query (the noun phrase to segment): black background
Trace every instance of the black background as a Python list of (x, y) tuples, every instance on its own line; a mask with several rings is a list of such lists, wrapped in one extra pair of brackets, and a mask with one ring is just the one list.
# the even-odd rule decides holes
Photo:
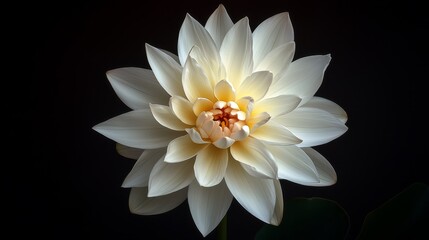
[[(5, 22), (7, 26), (23, 20), (23, 26), (10, 27), (19, 39), (17, 50), (25, 49), (25, 53), (17, 56), (23, 60), (20, 71), (31, 74), (22, 84), (30, 87), (29, 103), (19, 107), (31, 129), (31, 136), (19, 137), (19, 150), (13, 152), (11, 161), (16, 161), (24, 155), (25, 160), (18, 163), (4, 175), (5, 199), (10, 201), (4, 208), (11, 215), (5, 220), (21, 230), (13, 232), (16, 237), (22, 234), (58, 239), (72, 238), (109, 239), (152, 239), (151, 235), (161, 239), (203, 239), (193, 222), (186, 202), (168, 213), (154, 216), (139, 216), (131, 214), (128, 209), (128, 190), (120, 187), (134, 162), (115, 153), (115, 143), (92, 130), (92, 126), (129, 110), (117, 97), (106, 79), (105, 72), (111, 69), (130, 66), (148, 68), (144, 47), (144, 42), (176, 53), (177, 36), (186, 12), (204, 24), (219, 3), (223, 3), (234, 22), (248, 15), (252, 30), (266, 18), (284, 11), (289, 11), (295, 32), (296, 50), (295, 59), (310, 55), (331, 53), (332, 60), (325, 74), (324, 81), (316, 95), (332, 100), (344, 108), (349, 115), (348, 132), (330, 143), (316, 147), (331, 163), (337, 171), (338, 181), (334, 186), (319, 188), (303, 186), (282, 181), (285, 200), (295, 197), (324, 197), (338, 202), (349, 214), (351, 223), (349, 240), (357, 236), (365, 215), (414, 182), (429, 183), (426, 147), (422, 143), (427, 143), (426, 96), (423, 85), (428, 80), (427, 39), (428, 23), (422, 7), (411, 1), (286, 1), (182, 1), (168, 2), (152, 1), (67, 1), (55, 3), (22, 3), (14, 17)], [(235, 200), (228, 213), (229, 239), (252, 239), (263, 223), (249, 214)], [(217, 233), (213, 232), (205, 239), (215, 239)], [(15, 114), (9, 120), (15, 121)]]

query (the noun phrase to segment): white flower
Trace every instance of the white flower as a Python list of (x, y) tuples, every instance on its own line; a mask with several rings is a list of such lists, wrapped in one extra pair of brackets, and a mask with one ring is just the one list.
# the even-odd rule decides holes
[(330, 55), (315, 55), (292, 61), (295, 48), (293, 28), (287, 12), (280, 13), (262, 22), (252, 33), (247, 16), (233, 24), (222, 4), (210, 17), (204, 27), (188, 14), (179, 32), (178, 45), (178, 57), (173, 54), (146, 44), (146, 51), (151, 70), (136, 68), (119, 68), (106, 73), (113, 88), (122, 101), (133, 110), (96, 125), (95, 130), (118, 143), (118, 153), (138, 159), (122, 186), (131, 188), (129, 206), (133, 213), (145, 215), (158, 214), (171, 210), (187, 199), (192, 216), (198, 229), (205, 236), (217, 226), (226, 213), (234, 197), (249, 212), (264, 222), (277, 225), (281, 222), (283, 211), (283, 195), (279, 180), (284, 179), (300, 184), (314, 186), (326, 186), (336, 183), (336, 173), (328, 161), (320, 154), (310, 147), (326, 143), (342, 135), (348, 129), (345, 125), (347, 118), (345, 111), (332, 101), (314, 95), (322, 82), (323, 75), (331, 59)]

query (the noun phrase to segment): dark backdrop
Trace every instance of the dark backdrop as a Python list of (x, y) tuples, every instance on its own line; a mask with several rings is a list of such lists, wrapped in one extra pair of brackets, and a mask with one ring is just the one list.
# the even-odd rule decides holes
[[(171, 212), (155, 216), (139, 216), (128, 213), (128, 189), (121, 188), (121, 184), (134, 162), (119, 156), (115, 151), (115, 143), (92, 130), (92, 126), (129, 110), (115, 94), (104, 73), (111, 69), (131, 66), (148, 68), (143, 43), (176, 52), (178, 30), (187, 12), (204, 24), (219, 3), (223, 3), (234, 23), (245, 16), (249, 17), (252, 30), (265, 19), (280, 12), (289, 11), (295, 31), (296, 49), (295, 59), (310, 55), (332, 53), (332, 60), (326, 72), (323, 83), (316, 95), (330, 99), (342, 106), (349, 114), (348, 131), (338, 139), (316, 148), (331, 162), (338, 174), (338, 182), (333, 186), (321, 188), (307, 187), (284, 181), (283, 186), (285, 200), (297, 197), (321, 197), (335, 200), (348, 212), (351, 221), (350, 240), (357, 236), (365, 215), (414, 182), (428, 183), (428, 158), (423, 143), (427, 143), (426, 97), (422, 84), (427, 81), (428, 55), (426, 33), (428, 29), (427, 19), (422, 10), (414, 1), (270, 1), (171, 1), (72, 1), (22, 4), (15, 18), (24, 21), (24, 27), (15, 29), (26, 48), (24, 71), (31, 76), (21, 84), (31, 87), (30, 104), (22, 107), (31, 126), (31, 137), (24, 136), (22, 149), (13, 153), (14, 157), (25, 155), (25, 163), (5, 172), (13, 173), (6, 181), (5, 187), (10, 204), (4, 207), (12, 213), (6, 221), (20, 228), (14, 234), (29, 234), (46, 238), (133, 239), (151, 239), (150, 234), (162, 239), (203, 239), (194, 225), (186, 202)], [(234, 201), (228, 214), (229, 239), (252, 239), (263, 223), (252, 216)], [(216, 234), (211, 234), (205, 239), (215, 239)]]

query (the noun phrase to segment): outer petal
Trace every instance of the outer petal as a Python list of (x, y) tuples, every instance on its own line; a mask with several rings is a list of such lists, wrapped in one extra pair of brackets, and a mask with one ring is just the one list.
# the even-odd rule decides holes
[(232, 202), (233, 198), (232, 194), (229, 191), (224, 181), (217, 185), (209, 188), (200, 186), (197, 181), (190, 184), (188, 194), (188, 201), (191, 214), (195, 223), (197, 227), (204, 237), (214, 230), (226, 214)]
[(93, 127), (94, 130), (107, 137), (121, 144), (136, 148), (147, 149), (151, 149), (165, 147), (173, 139), (183, 134), (166, 128), (158, 123), (153, 116), (150, 109), (143, 109), (129, 112), (110, 119)]
[(292, 111), (298, 106), (301, 101), (302, 100), (298, 97), (290, 95), (280, 95), (280, 96), (269, 98), (264, 99), (257, 103), (256, 103), (252, 112), (253, 115), (257, 115), (263, 112), (267, 112), (272, 118), (288, 113)]
[(190, 50), (190, 52), (188, 58), (190, 57), (194, 59), (196, 61), (211, 85), (212, 87), (220, 80), (225, 78), (225, 69), (224, 69), (222, 64), (220, 63), (214, 62), (213, 59), (210, 59), (206, 57), (204, 52), (196, 45)]
[(296, 95), (302, 99), (300, 105), (305, 103), (316, 93), (322, 82), (324, 73), (331, 59), (330, 53), (326, 55), (318, 55), (301, 58), (291, 63), (287, 69), (286, 73), (282, 74), (281, 78), (273, 84), (267, 94), (268, 97), (271, 97), (281, 95)]
[(129, 147), (118, 143), (116, 145), (116, 149), (119, 154), (124, 157), (137, 160), (140, 157), (144, 150), (142, 149)]
[(279, 178), (284, 179), (300, 184), (306, 183), (307, 184), (319, 184), (319, 176), (315, 166), (312, 161), (309, 157), (301, 148), (294, 146), (282, 146), (266, 145), (275, 158), (276, 163), (278, 167), (278, 172)]
[(271, 121), (261, 126), (251, 133), (251, 136), (256, 138), (260, 140), (271, 144), (287, 146), (288, 145), (294, 145), (298, 144), (302, 142), (302, 140), (297, 137), (290, 131), (285, 127), (278, 123), (274, 122)]
[(180, 162), (187, 160), (195, 156), (199, 152), (206, 147), (207, 147), (207, 145), (201, 144), (197, 144), (192, 141), (189, 135), (185, 135), (177, 138), (170, 142), (168, 146), (166, 155), (164, 161), (167, 162), (171, 163)]
[(203, 51), (205, 57), (210, 60), (210, 65), (215, 66), (216, 69), (219, 69), (221, 63), (219, 53), (215, 43), (205, 28), (197, 21), (191, 16), (187, 14), (179, 32), (178, 45), (178, 54), (180, 61), (183, 67), (191, 49), (196, 45)]
[[(182, 73), (182, 67), (170, 56), (164, 52), (146, 43), (146, 52), (149, 63), (156, 77), (160, 84), (170, 96), (185, 96), (181, 81)], [(154, 92), (155, 95), (158, 92)]]
[(149, 103), (167, 103), (169, 96), (158, 82), (151, 70), (132, 67), (127, 68), (120, 68), (108, 71), (106, 75), (109, 81), (119, 98), (129, 107), (133, 109), (138, 109), (147, 108)]
[(329, 186), (335, 184), (337, 180), (337, 176), (335, 170), (325, 157), (312, 148), (303, 148), (304, 151), (311, 159), (313, 161), (319, 175), (320, 182), (315, 184), (311, 183), (306, 185), (315, 186)]
[(272, 50), (267, 54), (257, 66), (254, 71), (262, 71), (266, 70), (271, 71), (274, 77), (273, 82), (278, 80), (280, 74), (286, 71), (294, 56), (295, 50), (295, 42), (290, 42), (283, 44)]
[(271, 72), (267, 71), (263, 71), (259, 72), (255, 72), (251, 75), (246, 78), (238, 88), (236, 92), (236, 98), (242, 98), (248, 96), (252, 97), (255, 101), (257, 101), (264, 97), (268, 90), (272, 82), (273, 76)]
[(193, 110), (193, 105), (186, 99), (182, 97), (176, 96), (174, 96), (170, 98), (170, 105), (175, 115), (184, 123), (190, 125), (195, 125), (195, 124), (197, 118)]
[(252, 42), (251, 31), (249, 25), (249, 21), (247, 16), (236, 23), (229, 31), (226, 35), (222, 44), (220, 51), (221, 58), (226, 70), (227, 75), (227, 79), (237, 90), (237, 88), (245, 78), (251, 74), (253, 69), (252, 48)]
[(213, 101), (214, 99), (213, 88), (210, 81), (205, 74), (201, 67), (192, 57), (188, 57), (188, 58), (184, 66), (182, 78), (182, 82), (185, 92), (186, 96), (192, 104), (198, 98), (202, 97), (207, 98)]
[(236, 142), (231, 146), (230, 151), (232, 156), (238, 161), (248, 165), (252, 167), (257, 171), (270, 178), (277, 178), (277, 167), (274, 161), (274, 157), (269, 151), (263, 143), (253, 138), (249, 137), (244, 140)]
[(164, 157), (167, 148), (162, 148), (160, 149), (151, 149), (145, 150), (138, 160), (137, 160), (132, 169), (123, 182), (122, 187), (128, 188), (131, 187), (147, 187), (149, 179), (150, 174), (154, 166), (160, 159)]
[(261, 220), (267, 223), (271, 222), (276, 204), (276, 192), (274, 183), (272, 179), (263, 179), (254, 177), (248, 174), (237, 161), (229, 161), (229, 163), (225, 177), (225, 181), (234, 198), (250, 213)]
[(164, 195), (174, 192), (186, 187), (195, 179), (193, 169), (194, 161), (190, 160), (178, 163), (167, 163), (161, 158), (155, 165), (150, 175), (149, 180), (149, 188), (148, 197), (152, 197)]
[(190, 127), (191, 126), (184, 123), (176, 116), (171, 108), (167, 106), (155, 104), (150, 104), (150, 108), (153, 115), (156, 120), (163, 126), (172, 130), (179, 131), (184, 131), (185, 129)]
[(262, 61), (267, 54), (277, 47), (281, 45), (294, 40), (294, 34), (292, 24), (290, 20), (289, 15), (286, 11), (273, 16), (269, 18), (264, 21), (254, 30), (253, 35), (253, 41), (254, 61), (256, 66)]
[(282, 189), (281, 185), (279, 180), (275, 179), (273, 181), (275, 189), (276, 198), (276, 202), (275, 207), (272, 218), (271, 219), (270, 224), (277, 226), (281, 223), (283, 215), (283, 211), (284, 205)]
[(339, 120), (331, 114), (322, 110), (311, 108), (300, 107), (285, 115), (278, 117), (273, 120), (281, 124), (290, 130), (295, 135), (304, 141), (296, 146), (303, 147), (309, 147), (323, 144), (337, 138), (346, 132), (348, 128), (343, 122)]
[(206, 24), (205, 27), (212, 37), (214, 41), (219, 49), (221, 45), (224, 38), (226, 34), (233, 25), (233, 23), (226, 10), (222, 4), (219, 5), (219, 6), (208, 19)]
[(331, 114), (336, 117), (341, 121), (345, 123), (346, 123), (348, 118), (346, 113), (344, 109), (339, 106), (339, 105), (332, 101), (324, 98), (318, 97), (312, 97), (308, 102), (303, 105), (303, 107), (310, 108), (315, 108), (323, 110), (330, 113)]
[(228, 149), (220, 149), (210, 144), (199, 152), (196, 158), (195, 164), (194, 166), (195, 176), (198, 182), (202, 186), (207, 187), (211, 187), (216, 185), (220, 183), (224, 177), (228, 163)]
[(155, 197), (147, 197), (148, 190), (147, 186), (142, 188), (132, 188), (130, 193), (129, 200), (129, 207), (131, 212), (135, 214), (144, 215), (154, 215), (164, 213), (169, 211), (175, 208), (185, 201), (187, 196), (188, 189), (186, 188), (167, 195)]

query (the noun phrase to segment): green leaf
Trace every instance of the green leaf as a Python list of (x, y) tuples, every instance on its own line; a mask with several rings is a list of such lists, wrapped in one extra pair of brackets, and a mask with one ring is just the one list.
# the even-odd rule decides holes
[(331, 200), (320, 198), (297, 198), (289, 200), (285, 203), (285, 207), (283, 220), (279, 226), (268, 225), (268, 224), (261, 228), (256, 235), (256, 240), (270, 239), (271, 240), (279, 239), (296, 240), (296, 239), (303, 240), (325, 240), (334, 240), (339, 239), (344, 240), (349, 230), (349, 217), (342, 207), (337, 203)]
[(420, 183), (414, 183), (403, 191), (378, 208), (368, 214), (365, 219), (360, 233), (356, 240), (379, 239), (429, 239), (429, 234), (428, 230), (429, 226), (429, 188), (426, 184)]

